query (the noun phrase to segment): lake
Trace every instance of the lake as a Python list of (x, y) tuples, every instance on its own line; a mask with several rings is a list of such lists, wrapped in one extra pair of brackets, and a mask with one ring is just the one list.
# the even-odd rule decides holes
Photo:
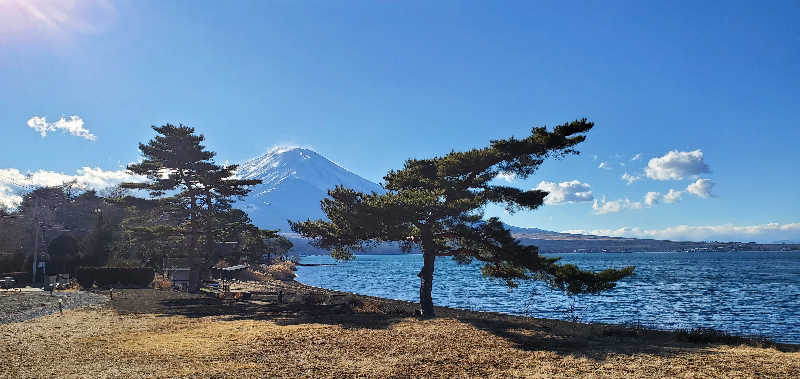
[[(437, 258), (434, 279), (433, 297), (435, 305), (481, 311), (492, 311), (525, 316), (620, 324), (632, 323), (662, 329), (709, 327), (739, 335), (763, 335), (779, 342), (800, 343), (800, 252), (760, 252), (686, 253), (670, 252), (666, 253), (580, 253), (560, 254), (563, 263), (574, 263), (585, 269), (619, 268), (630, 265), (636, 266), (635, 275), (620, 282), (616, 288), (600, 295), (584, 295), (571, 298), (549, 289), (541, 282), (523, 282), (517, 289), (509, 290), (502, 282), (481, 277), (478, 263), (460, 266), (449, 258)], [(418, 273), (422, 264), (422, 256), (418, 254), (398, 255), (358, 255), (353, 261), (337, 262), (328, 256), (302, 256), (301, 263), (337, 263), (333, 266), (299, 266), (297, 280), (308, 285), (393, 299), (418, 301), (419, 289)]]

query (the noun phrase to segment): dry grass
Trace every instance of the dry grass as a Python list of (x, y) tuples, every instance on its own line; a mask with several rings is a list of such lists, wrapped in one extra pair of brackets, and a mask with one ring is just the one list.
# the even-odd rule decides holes
[(355, 328), (317, 323), (284, 325), (271, 321), (243, 320), (226, 320), (222, 317), (194, 318), (182, 316), (130, 315), (122, 316), (111, 310), (69, 311), (63, 317), (51, 316), (25, 323), (0, 326), (0, 353), (5, 358), (0, 375), (10, 377), (46, 376), (89, 377), (122, 376), (126, 377), (223, 376), (341, 377), (346, 376), (394, 377), (417, 376), (571, 377), (580, 376), (605, 377), (757, 377), (796, 377), (800, 372), (800, 354), (760, 348), (721, 346), (677, 350), (669, 352), (624, 354), (616, 353), (604, 354), (602, 358), (588, 356), (580, 349), (567, 354), (547, 349), (526, 349), (507, 339), (459, 320), (449, 319), (425, 320), (403, 319), (385, 328)]
[(365, 297), (354, 302), (358, 306), (254, 303), (231, 306), (217, 303), (214, 299), (177, 295), (170, 291), (132, 290), (117, 294), (111, 308), (68, 311), (62, 316), (53, 315), (22, 323), (0, 325), (0, 377), (217, 377), (652, 377), (800, 377), (800, 354), (794, 346), (789, 353), (772, 348), (719, 345), (698, 345), (676, 339), (675, 334), (657, 333), (641, 336), (599, 326), (575, 326), (564, 322), (519, 318), (441, 309), (439, 319), (421, 320), (411, 317), (391, 317), (390, 313), (401, 313), (403, 305)]
[(248, 269), (243, 271), (239, 273), (237, 279), (241, 281), (249, 282), (250, 281), (257, 282), (261, 282), (269, 280), (266, 274)]
[(289, 281), (294, 279), (295, 277), (294, 271), (296, 270), (295, 264), (290, 261), (284, 261), (276, 263), (267, 266), (267, 271), (273, 279), (284, 281)]
[(59, 289), (59, 291), (68, 292), (76, 292), (80, 291), (80, 285), (75, 281), (74, 281), (64, 285)]

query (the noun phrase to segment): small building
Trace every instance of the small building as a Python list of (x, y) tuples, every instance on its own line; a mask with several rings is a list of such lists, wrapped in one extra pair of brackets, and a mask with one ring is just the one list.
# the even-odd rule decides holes
[(227, 267), (215, 267), (211, 268), (211, 276), (216, 279), (228, 280), (232, 280), (238, 277), (239, 273), (243, 272), (249, 268), (249, 265), (243, 264), (244, 265), (239, 265)]
[(188, 289), (189, 285), (191, 269), (189, 268), (182, 268), (171, 268), (165, 269), (166, 277), (172, 282), (173, 286), (178, 287), (182, 289)]
[(164, 271), (165, 276), (172, 282), (173, 286), (183, 289), (188, 289), (190, 279), (191, 267), (187, 258), (165, 258)]

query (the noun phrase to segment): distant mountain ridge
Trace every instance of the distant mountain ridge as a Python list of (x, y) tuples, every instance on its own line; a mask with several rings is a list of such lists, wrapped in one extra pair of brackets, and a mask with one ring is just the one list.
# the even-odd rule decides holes
[(526, 228), (509, 225), (504, 223), (504, 225), (511, 233), (516, 238), (530, 239), (553, 240), (607, 240), (611, 239), (618, 240), (623, 240), (630, 239), (632, 238), (618, 237), (614, 237), (591, 235), (575, 234), (555, 232), (537, 228)]
[(800, 245), (794, 244), (766, 244), (735, 242), (700, 242), (645, 239), (562, 233), (548, 231), (536, 228), (523, 228), (506, 225), (512, 235), (523, 244), (537, 246), (542, 253), (596, 252), (672, 252), (676, 251), (691, 252), (762, 251), (779, 251), (800, 250)]

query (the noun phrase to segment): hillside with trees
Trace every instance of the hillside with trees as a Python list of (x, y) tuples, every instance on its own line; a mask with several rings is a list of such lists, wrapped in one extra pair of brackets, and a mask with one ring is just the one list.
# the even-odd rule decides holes
[[(199, 273), (222, 258), (233, 265), (243, 261), (258, 262), (264, 254), (282, 255), (291, 247), (291, 242), (277, 234), (277, 230), (264, 230), (255, 226), (245, 212), (232, 206), (232, 201), (246, 194), (250, 185), (258, 184), (258, 180), (241, 180), (234, 177), (235, 165), (217, 165), (213, 160), (215, 153), (206, 150), (201, 143), (205, 138), (189, 127), (169, 124), (152, 128), (159, 134), (147, 144), (139, 144), (144, 160), (129, 167), (130, 171), (148, 177), (150, 181), (143, 183), (126, 183), (100, 193), (81, 189), (74, 182), (55, 187), (34, 188), (24, 195), (21, 206), (14, 210), (0, 209), (0, 273), (33, 273), (36, 260), (46, 261), (47, 274), (74, 273), (78, 267), (148, 267), (161, 270), (166, 258), (188, 258)], [(230, 252), (219, 247), (230, 243), (237, 247)], [(193, 282), (195, 289), (199, 286), (199, 275)]]

